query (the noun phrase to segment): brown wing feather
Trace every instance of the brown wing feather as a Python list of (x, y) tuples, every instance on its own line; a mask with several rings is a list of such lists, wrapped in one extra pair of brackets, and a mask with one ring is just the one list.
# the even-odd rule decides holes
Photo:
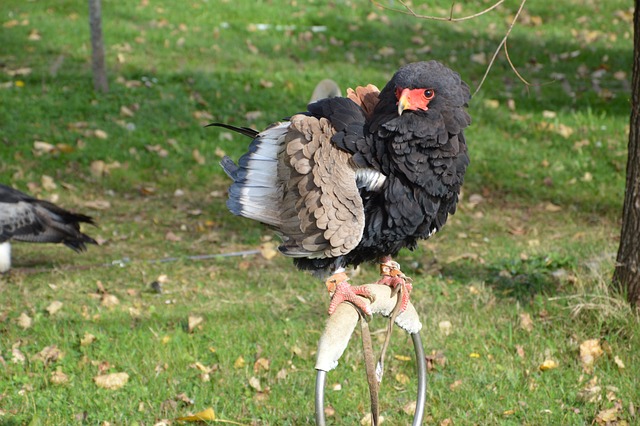
[(380, 91), (374, 84), (369, 84), (365, 87), (357, 86), (355, 90), (348, 88), (347, 91), (347, 97), (362, 108), (367, 118), (371, 116), (379, 100), (378, 96)]
[(361, 240), (364, 227), (364, 214), (363, 205), (356, 183), (355, 169), (350, 165), (351, 154), (338, 149), (331, 143), (331, 138), (335, 132), (328, 120), (301, 115), (291, 117), (291, 124), (285, 139), (286, 146), (284, 159), (280, 163), (278, 170), (280, 180), (286, 183), (283, 202), (282, 220), (280, 228), (284, 241), (281, 247), (283, 253), (292, 256), (317, 257), (335, 257), (343, 255), (354, 249)]

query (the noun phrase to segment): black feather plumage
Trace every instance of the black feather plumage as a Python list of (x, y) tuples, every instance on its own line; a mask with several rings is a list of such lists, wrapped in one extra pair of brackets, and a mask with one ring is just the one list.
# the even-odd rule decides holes
[[(384, 179), (374, 179), (375, 185), (356, 182), (364, 211), (364, 230), (357, 246), (339, 257), (318, 256), (296, 257), (293, 262), (301, 269), (324, 270), (378, 260), (385, 256), (394, 256), (403, 248), (415, 249), (418, 240), (427, 238), (444, 226), (449, 214), (454, 213), (469, 160), (464, 132), (471, 120), (465, 109), (470, 98), (469, 88), (454, 71), (435, 61), (408, 64), (397, 71), (378, 96), (378, 103), (370, 115), (351, 99), (337, 97), (325, 99), (309, 104), (304, 115), (328, 120), (335, 133), (331, 138), (332, 145), (352, 155), (349, 160), (353, 167)], [(249, 185), (245, 176), (253, 172), (258, 176), (268, 169), (260, 165), (266, 157), (256, 154), (256, 150), (269, 150), (273, 162), (286, 161), (284, 149), (288, 132), (286, 122), (259, 133), (249, 129), (223, 125), (221, 126), (254, 138), (248, 153), (242, 157), (237, 165), (226, 157), (221, 165), (233, 180), (228, 205), (235, 214), (255, 219), (278, 228), (279, 220), (278, 208), (294, 208), (282, 205), (285, 195), (277, 191), (286, 186), (286, 181), (279, 181), (280, 177), (254, 177)], [(412, 109), (399, 114), (397, 93), (398, 89), (430, 89), (435, 93), (426, 110)], [(274, 174), (281, 170), (272, 162), (269, 170)], [(283, 254), (298, 256), (282, 248)], [(263, 197), (263, 189), (271, 195)]]
[[(438, 62), (433, 61), (410, 64), (400, 69), (380, 93), (378, 106), (367, 122), (359, 105), (342, 98), (325, 99), (309, 106), (309, 111), (315, 115), (328, 118), (337, 130), (333, 140), (338, 147), (352, 153), (359, 167), (370, 167), (386, 175), (387, 179), (379, 192), (372, 193), (362, 192), (366, 222), (364, 234), (359, 246), (341, 259), (295, 259), (296, 265), (303, 269), (325, 269), (334, 267), (338, 264), (352, 265), (375, 260), (387, 255), (395, 256), (402, 248), (415, 249), (418, 240), (427, 238), (445, 225), (448, 215), (455, 212), (458, 197), (469, 159), (463, 130), (470, 124), (470, 118), (465, 109), (470, 98), (469, 88), (457, 74)], [(433, 88), (436, 94), (427, 111), (411, 111), (398, 115), (397, 110), (396, 87), (411, 88)]]

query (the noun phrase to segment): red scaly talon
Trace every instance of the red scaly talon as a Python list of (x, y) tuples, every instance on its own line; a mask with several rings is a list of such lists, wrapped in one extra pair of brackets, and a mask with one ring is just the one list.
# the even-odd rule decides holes
[(335, 274), (328, 279), (327, 278), (326, 285), (328, 290), (331, 295), (331, 300), (328, 311), (329, 315), (333, 314), (339, 304), (346, 301), (351, 303), (366, 315), (371, 316), (372, 314), (370, 306), (359, 296), (361, 296), (373, 301), (374, 297), (366, 286), (351, 286), (348, 282), (348, 276), (343, 272)]
[(412, 279), (408, 277), (400, 270), (400, 266), (397, 262), (393, 261), (389, 258), (384, 258), (380, 265), (380, 269), (382, 277), (378, 282), (378, 284), (386, 285), (392, 287), (392, 296), (402, 289), (402, 293), (400, 303), (400, 312), (403, 312), (407, 308), (410, 298), (410, 294), (412, 290)]

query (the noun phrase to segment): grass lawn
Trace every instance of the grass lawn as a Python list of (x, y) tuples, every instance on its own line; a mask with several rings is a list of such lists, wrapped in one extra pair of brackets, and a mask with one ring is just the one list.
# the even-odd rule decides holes
[[(0, 425), (137, 425), (178, 424), (177, 418), (213, 407), (217, 418), (256, 426), (312, 424), (316, 342), (323, 328), (329, 299), (322, 283), (294, 270), (288, 258), (252, 255), (193, 260), (189, 256), (256, 250), (271, 245), (269, 231), (227, 212), (224, 204), (227, 179), (217, 163), (224, 152), (236, 159), (248, 145), (245, 137), (202, 126), (213, 121), (260, 128), (303, 109), (317, 81), (330, 77), (344, 88), (373, 82), (381, 88), (402, 63), (437, 58), (457, 70), (475, 90), (519, 3), (509, 0), (490, 14), (457, 24), (424, 20), (357, 1), (103, 1), (103, 25), (111, 91), (105, 95), (92, 92), (87, 8), (85, 2), (5, 0), (0, 25), (0, 182), (94, 216), (99, 227), (84, 229), (101, 243), (80, 256), (63, 247), (14, 244), (14, 271), (0, 281)], [(632, 46), (631, 1), (540, 1), (528, 3), (508, 42), (510, 58), (531, 87), (519, 81), (502, 53), (468, 109), (474, 122), (467, 132), (471, 161), (459, 210), (440, 234), (397, 259), (414, 279), (413, 299), (424, 325), (422, 336), (431, 362), (425, 424), (441, 425), (528, 425), (637, 424), (640, 401), (640, 321), (608, 287), (619, 236), (628, 132)], [(370, 409), (360, 343), (355, 338), (336, 370), (328, 374), (328, 424), (357, 424)], [(407, 425), (416, 382), (410, 338), (395, 332), (380, 394), (386, 425)], [(416, 13), (448, 16), (448, 0), (413, 1)], [(103, 389), (97, 376), (126, 372), (129, 381), (116, 389)], [(474, 14), (492, 3), (475, 0), (455, 5), (455, 16)], [(353, 283), (376, 281), (375, 267), (365, 266)], [(594, 339), (595, 362), (591, 365), (580, 355)], [(386, 322), (374, 319), (372, 331), (384, 329)]]

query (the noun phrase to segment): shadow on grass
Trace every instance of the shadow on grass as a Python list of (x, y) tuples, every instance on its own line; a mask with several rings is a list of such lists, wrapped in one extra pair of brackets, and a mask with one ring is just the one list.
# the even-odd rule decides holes
[(447, 277), (459, 282), (481, 281), (493, 289), (495, 294), (501, 298), (510, 298), (515, 299), (521, 303), (530, 303), (536, 295), (555, 295), (559, 292), (561, 280), (567, 276), (567, 271), (575, 269), (575, 259), (568, 257), (561, 257), (555, 254), (544, 256), (534, 256), (524, 260), (519, 258), (503, 259), (490, 264), (481, 265), (476, 262), (466, 261), (461, 261), (442, 266), (442, 274)]

